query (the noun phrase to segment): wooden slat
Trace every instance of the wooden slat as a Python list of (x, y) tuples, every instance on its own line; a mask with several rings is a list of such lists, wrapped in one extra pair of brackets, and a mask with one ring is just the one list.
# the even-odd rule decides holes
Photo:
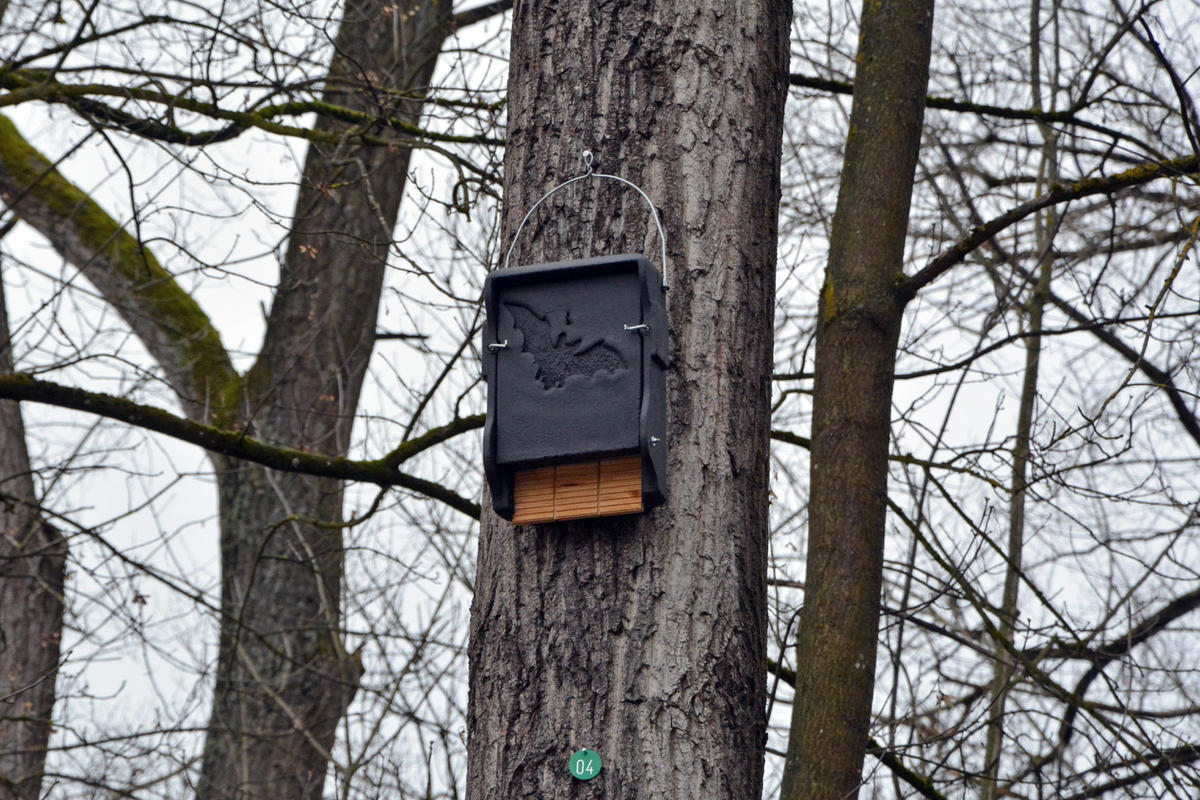
[(556, 520), (583, 518), (596, 516), (598, 510), (599, 462), (586, 462), (579, 464), (555, 465), (553, 517)]
[(526, 524), (553, 519), (554, 499), (554, 483), (555, 471), (554, 467), (546, 467), (518, 472), (514, 483), (514, 524)]
[(639, 456), (557, 465), (516, 472), (514, 489), (514, 524), (528, 524), (634, 513), (640, 513), (644, 510), (641, 491), (642, 462)]
[(641, 487), (642, 473), (641, 459), (637, 457), (618, 459), (612, 459), (600, 462), (599, 469), (598, 511), (599, 515), (611, 515), (643, 512), (643, 504)]

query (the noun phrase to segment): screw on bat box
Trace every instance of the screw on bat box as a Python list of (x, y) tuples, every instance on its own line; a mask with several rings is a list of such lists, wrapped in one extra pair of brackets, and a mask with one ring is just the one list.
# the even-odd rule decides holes
[[(555, 191), (587, 177), (614, 179), (633, 188), (650, 203), (642, 189), (617, 176), (594, 173), (588, 152), (585, 156), (586, 172), (550, 189), (529, 211), (517, 229), (503, 269), (490, 273), (486, 282), (482, 356), (488, 389), (487, 419), (484, 430), (484, 463), (496, 513), (519, 524), (638, 513), (666, 500), (666, 416), (665, 371), (669, 354), (664, 284), (660, 274), (643, 255), (627, 254), (513, 267), (508, 266), (518, 235), (535, 210)], [(662, 241), (663, 230), (651, 203), (652, 215)]]

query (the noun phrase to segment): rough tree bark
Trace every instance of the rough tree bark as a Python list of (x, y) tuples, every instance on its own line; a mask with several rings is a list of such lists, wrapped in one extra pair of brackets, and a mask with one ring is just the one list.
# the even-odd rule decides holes
[[(0, 400), (0, 800), (38, 800), (51, 724), (61, 640), (63, 612), (63, 588), (67, 547), (57, 530), (42, 520), (37, 503), (19, 403)], [(0, 372), (12, 372), (13, 364), (3, 285), (0, 281)]]
[[(673, 365), (668, 376), (670, 481), (667, 504), (643, 516), (516, 528), (485, 511), (471, 624), (468, 742), (468, 799), (759, 797), (765, 732), (765, 582), (769, 405), (780, 147), (787, 72), (790, 4), (781, 0), (678, 0), (650, 5), (623, 2), (606, 6), (566, 0), (515, 5), (508, 99), (509, 137), (505, 166), (506, 234), (545, 190), (580, 171), (580, 153), (592, 149), (602, 171), (619, 173), (645, 188), (661, 211), (669, 245), (668, 295)], [(605, 253), (643, 251), (657, 264), (658, 240), (642, 200), (630, 189), (595, 180), (576, 185), (525, 231), (513, 264)], [(568, 774), (567, 757), (582, 746), (598, 750), (605, 762), (600, 777), (583, 786)]]
[(868, 735), (875, 676), (887, 493), (887, 464), (894, 365), (903, 309), (903, 252), (927, 86), (933, 9), (933, 0), (902, 0), (886, 3), (864, 0), (850, 124), (826, 271), (819, 304), (814, 389), (806, 593), (798, 635), (796, 696), (781, 796), (785, 800), (843, 800), (857, 796)]

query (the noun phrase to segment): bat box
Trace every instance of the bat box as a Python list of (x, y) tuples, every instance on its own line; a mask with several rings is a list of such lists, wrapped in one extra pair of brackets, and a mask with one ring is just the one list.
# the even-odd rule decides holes
[(641, 255), (618, 255), (504, 269), (492, 272), (486, 280), (482, 358), (488, 390), (484, 445), (485, 470), (496, 513), (519, 524), (641, 512), (664, 501), (666, 482), (666, 420), (665, 371), (668, 355), (668, 336), (663, 284), (657, 270)]

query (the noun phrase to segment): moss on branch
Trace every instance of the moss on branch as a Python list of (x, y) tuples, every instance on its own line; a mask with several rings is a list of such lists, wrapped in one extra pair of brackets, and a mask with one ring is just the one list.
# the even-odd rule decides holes
[(241, 384), (218, 334), (205, 312), (139, 240), (130, 234), (93, 199), (59, 173), (53, 164), (24, 138), (9, 119), (0, 114), (0, 194), (20, 218), (44, 235), (65, 258), (77, 265), (122, 316), (163, 367), (188, 411), (198, 417), (201, 408), (218, 417), (234, 408)]

